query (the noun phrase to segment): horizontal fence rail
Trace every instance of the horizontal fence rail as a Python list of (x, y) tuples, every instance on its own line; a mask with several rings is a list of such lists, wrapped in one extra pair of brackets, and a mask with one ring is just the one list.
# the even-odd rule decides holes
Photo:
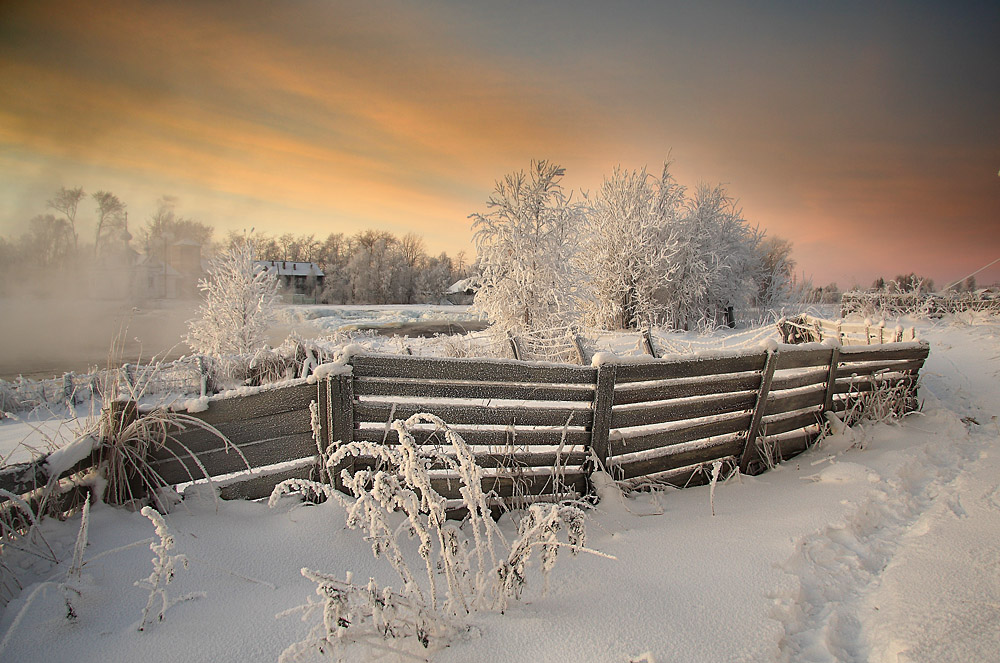
[[(917, 377), (929, 350), (911, 331), (876, 332), (863, 328), (861, 337), (843, 324), (802, 317), (780, 323), (781, 337), (790, 343), (752, 352), (727, 352), (705, 357), (622, 359), (591, 366), (485, 359), (450, 359), (362, 354), (311, 384), (302, 379), (286, 385), (270, 385), (247, 395), (209, 398), (205, 410), (188, 414), (203, 425), (181, 422), (146, 456), (147, 471), (157, 484), (174, 485), (211, 479), (225, 499), (267, 497), (276, 483), (292, 477), (339, 481), (340, 472), (372, 467), (374, 458), (352, 457), (328, 475), (320, 459), (350, 441), (398, 445), (392, 422), (420, 412), (439, 416), (469, 444), (484, 470), (483, 488), (498, 502), (513, 506), (537, 499), (570, 499), (590, 493), (589, 474), (602, 466), (626, 487), (652, 482), (683, 486), (706, 482), (716, 462), (753, 474), (805, 450), (819, 435), (827, 412), (849, 414), (864, 405), (865, 395), (877, 390), (897, 390), (909, 410), (916, 406)], [(44, 460), (0, 469), (0, 489), (15, 495), (31, 495), (59, 477), (47, 476)], [(460, 481), (444, 467), (432, 467), (435, 487), (446, 498), (459, 498)], [(442, 433), (430, 424), (415, 425), (414, 441), (448, 453)], [(97, 451), (63, 475), (85, 472), (99, 462)]]

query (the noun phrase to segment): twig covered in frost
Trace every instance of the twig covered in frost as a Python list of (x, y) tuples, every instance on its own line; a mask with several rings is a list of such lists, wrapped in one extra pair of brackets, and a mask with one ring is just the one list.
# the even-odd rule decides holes
[[(184, 555), (169, 553), (175, 546), (175, 539), (161, 515), (149, 506), (142, 508), (141, 513), (152, 522), (159, 540), (151, 543), (150, 548), (156, 555), (152, 560), (153, 570), (146, 579), (136, 581), (133, 585), (149, 589), (150, 593), (138, 630), (143, 632), (149, 625), (163, 620), (165, 612), (174, 604), (206, 596), (204, 592), (194, 592), (171, 599), (167, 596), (166, 586), (173, 580), (177, 563), (187, 569), (188, 561)], [(159, 606), (154, 614), (153, 609), (158, 600)]]
[[(507, 556), (496, 569), (498, 579), (494, 607), (502, 612), (506, 609), (508, 597), (519, 598), (526, 580), (525, 571), (534, 548), (542, 547), (540, 568), (548, 589), (549, 575), (556, 561), (559, 547), (568, 546), (574, 554), (580, 551), (595, 552), (584, 548), (585, 543), (584, 512), (575, 506), (536, 503), (529, 506), (526, 515), (520, 522), (518, 539), (513, 543)], [(557, 534), (566, 527), (566, 543), (559, 541)]]
[(712, 516), (715, 516), (714, 494), (721, 470), (723, 462), (720, 460), (713, 461), (710, 482), (710, 501)]
[[(306, 638), (287, 647), (279, 657), (279, 663), (290, 663), (301, 660), (313, 651), (323, 654), (344, 654), (339, 660), (346, 660), (351, 652), (352, 645), (379, 649), (417, 660), (426, 659), (405, 649), (405, 639), (415, 640), (422, 649), (429, 649), (434, 644), (444, 641), (459, 630), (459, 626), (436, 611), (428, 610), (423, 604), (385, 588), (380, 589), (372, 577), (366, 586), (355, 585), (349, 571), (343, 581), (331, 575), (303, 568), (301, 574), (315, 583), (319, 601), (311, 600), (305, 604), (280, 613), (278, 618), (301, 612), (303, 621), (309, 621), (317, 611), (322, 613), (322, 622), (314, 626)], [(399, 647), (385, 644), (389, 639), (400, 642)]]
[(88, 493), (81, 514), (81, 522), (74, 548), (73, 559), (65, 581), (61, 585), (67, 610), (67, 619), (74, 620), (78, 617), (73, 602), (73, 596), (77, 597), (81, 596), (80, 582), (82, 578), (83, 555), (87, 545), (90, 508), (90, 497)]
[(301, 493), (306, 501), (320, 502), (333, 497), (336, 493), (335, 489), (330, 485), (306, 479), (299, 479), (295, 478), (282, 481), (274, 487), (268, 501), (269, 507), (274, 507), (283, 496), (294, 493)]

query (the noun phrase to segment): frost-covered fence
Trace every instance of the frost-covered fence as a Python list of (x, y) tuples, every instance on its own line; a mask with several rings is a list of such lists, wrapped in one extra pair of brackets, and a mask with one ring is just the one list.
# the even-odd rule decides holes
[[(485, 472), (482, 488), (498, 503), (517, 505), (531, 501), (573, 498), (590, 492), (589, 475), (600, 464), (626, 486), (654, 482), (683, 486), (708, 481), (713, 465), (719, 461), (753, 474), (805, 450), (819, 435), (827, 412), (854, 415), (869, 404), (871, 394), (887, 394), (905, 410), (915, 407), (917, 377), (929, 350), (924, 342), (907, 340), (883, 344), (842, 346), (838, 343), (774, 344), (751, 351), (721, 352), (678, 358), (619, 357), (599, 352), (591, 366), (490, 359), (457, 359), (367, 354), (356, 355), (344, 364), (323, 366), (313, 378), (240, 390), (184, 403), (188, 414), (217, 431), (190, 425), (172, 430), (166, 441), (150, 450), (144, 472), (158, 484), (174, 485), (211, 478), (224, 498), (258, 498), (268, 495), (275, 484), (287, 478), (319, 478), (339, 484), (340, 471), (371, 466), (372, 458), (352, 457), (328, 477), (321, 459), (342, 444), (353, 441), (397, 444), (390, 423), (424, 411), (443, 419), (467, 441)], [(53, 479), (44, 460), (0, 470), (0, 489), (21, 495)], [(431, 469), (437, 491), (454, 500), (462, 484), (443, 467)], [(415, 428), (414, 437), (419, 443), (443, 447), (441, 433), (428, 423)], [(817, 337), (796, 333), (802, 325), (781, 330), (789, 341), (822, 339), (825, 325), (804, 327)], [(71, 471), (83, 473), (98, 461), (77, 463)]]
[(901, 326), (887, 327), (884, 321), (872, 322), (867, 320), (863, 322), (848, 322), (843, 320), (833, 321), (804, 315), (783, 319), (777, 325), (784, 343), (822, 342), (827, 339), (837, 339), (841, 345), (876, 345), (916, 340), (916, 333), (913, 327), (905, 328)]
[[(567, 497), (583, 495), (587, 490), (587, 453), (594, 443), (598, 369), (573, 365), (543, 364), (511, 360), (447, 359), (377, 355), (361, 355), (351, 358), (349, 374), (333, 376), (320, 383), (321, 435), (325, 446), (356, 440), (395, 444), (395, 436), (390, 434), (389, 423), (422, 412), (432, 413), (447, 422), (470, 445), (485, 471), (483, 490), (509, 502), (534, 496)], [(445, 497), (458, 499), (461, 483), (442, 470), (434, 478), (436, 490)], [(442, 445), (442, 433), (429, 425), (420, 425), (414, 435), (420, 444)], [(365, 466), (367, 459), (355, 459), (355, 466)]]
[(841, 315), (845, 317), (849, 315), (899, 317), (905, 315), (914, 315), (924, 317), (971, 311), (979, 312), (983, 311), (1000, 312), (1000, 297), (995, 293), (986, 291), (934, 293), (918, 292), (887, 292), (883, 291), (867, 292), (852, 291), (842, 294)]
[(61, 377), (39, 380), (35, 380), (19, 377), (10, 381), (0, 380), (0, 410), (14, 412), (49, 406), (77, 405), (91, 399), (104, 400), (107, 385), (117, 384), (132, 394), (155, 395), (167, 394), (184, 395), (196, 395), (200, 393), (206, 372), (206, 358), (194, 356), (171, 361), (146, 364), (126, 363), (117, 368), (96, 370), (88, 373), (67, 372)]

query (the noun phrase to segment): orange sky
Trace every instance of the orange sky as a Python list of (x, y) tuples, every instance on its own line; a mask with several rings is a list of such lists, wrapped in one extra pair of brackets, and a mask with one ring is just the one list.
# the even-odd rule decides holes
[[(740, 4), (664, 8), (643, 3), (549, 2), (532, 6), (454, 2), (170, 2), (101, 0), (83, 3), (38, 1), (0, 4), (0, 210), (0, 235), (15, 235), (60, 186), (112, 190), (129, 204), (130, 224), (142, 225), (164, 193), (179, 197), (179, 212), (220, 228), (326, 234), (370, 227), (423, 234), (431, 251), (472, 252), (469, 213), (482, 210), (495, 180), (539, 157), (565, 165), (567, 189), (594, 189), (614, 165), (657, 171), (669, 152), (681, 183), (724, 182), (751, 221), (792, 241), (800, 268), (818, 283), (868, 284), (875, 276), (917, 271), (945, 285), (1000, 256), (1000, 8), (946, 9), (930, 4), (837, 3), (835, 10), (777, 2), (751, 11)], [(1000, 266), (978, 277), (981, 283), (1000, 280)], [(81, 214), (86, 233), (90, 209)]]

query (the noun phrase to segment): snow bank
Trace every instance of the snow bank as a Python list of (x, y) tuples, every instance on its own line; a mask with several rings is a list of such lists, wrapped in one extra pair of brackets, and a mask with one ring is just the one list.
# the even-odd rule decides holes
[(48, 476), (53, 477), (62, 474), (87, 457), (99, 446), (99, 441), (91, 435), (84, 435), (69, 444), (54, 451), (47, 456), (45, 462), (45, 469)]

